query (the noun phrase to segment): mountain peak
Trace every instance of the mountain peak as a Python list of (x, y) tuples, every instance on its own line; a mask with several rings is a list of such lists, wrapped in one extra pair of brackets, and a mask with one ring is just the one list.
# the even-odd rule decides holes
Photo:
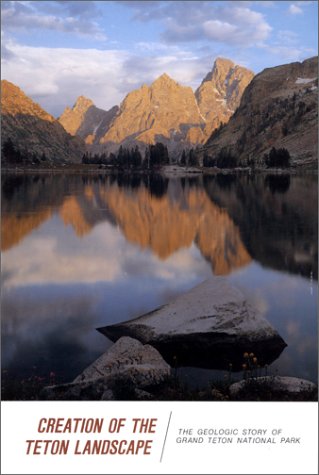
[(14, 84), (9, 81), (5, 80), (1, 80), (1, 86), (2, 92), (10, 91), (21, 92), (22, 92), (20, 88)]
[(210, 133), (219, 126), (221, 122), (226, 123), (239, 105), (242, 94), (246, 87), (254, 76), (252, 72), (245, 68), (237, 65), (232, 61), (225, 58), (219, 57), (215, 59), (212, 70), (208, 73), (195, 93), (196, 98), (202, 115), (206, 120), (207, 125), (206, 129), (208, 135)]
[(6, 80), (1, 80), (1, 105), (3, 114), (9, 114), (14, 116), (18, 114), (22, 114), (30, 116), (34, 116), (42, 119), (47, 121), (54, 122), (54, 117), (47, 113), (40, 105), (36, 103), (23, 92), (19, 87), (12, 83)]
[[(58, 162), (67, 160), (76, 162), (80, 160), (85, 149), (84, 144), (79, 138), (74, 138), (69, 136), (58, 122), (38, 104), (25, 94), (19, 87), (12, 83), (5, 80), (1, 82), (1, 91), (2, 131), (1, 129), (2, 140), (5, 141), (9, 138), (13, 141), (17, 150), (21, 151), (27, 161), (33, 161), (32, 154), (35, 154), (38, 158), (44, 154), (49, 160)], [(12, 158), (7, 156), (8, 163)], [(28, 153), (24, 153), (27, 149)]]
[(158, 77), (152, 84), (152, 86), (156, 85), (178, 85), (178, 83), (170, 77), (167, 73), (164, 73)]
[(90, 99), (82, 95), (78, 97), (73, 107), (73, 109), (83, 110), (87, 110), (90, 107), (94, 105), (93, 101)]
[(213, 67), (223, 66), (226, 67), (234, 67), (235, 65), (235, 63), (231, 60), (227, 58), (219, 57), (217, 57), (214, 62), (214, 66)]
[(245, 75), (251, 80), (254, 75), (252, 71), (242, 66), (238, 65), (231, 60), (226, 58), (221, 57), (217, 57), (214, 62), (212, 70), (209, 72), (203, 80), (201, 85), (207, 82), (223, 82), (229, 79), (233, 76), (237, 78), (239, 72), (240, 76)]

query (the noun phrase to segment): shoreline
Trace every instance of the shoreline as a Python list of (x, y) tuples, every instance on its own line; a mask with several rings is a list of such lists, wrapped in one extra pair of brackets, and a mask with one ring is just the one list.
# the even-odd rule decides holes
[(281, 175), (318, 175), (318, 168), (308, 168), (304, 169), (300, 167), (289, 168), (285, 169), (273, 168), (260, 168), (254, 169), (247, 167), (241, 167), (230, 169), (187, 167), (181, 167), (177, 165), (169, 165), (156, 169), (123, 169), (107, 167), (102, 167), (79, 164), (69, 164), (50, 167), (1, 167), (1, 175), (18, 174), (77, 174), (81, 175), (85, 174), (90, 175), (152, 175), (160, 174), (167, 178), (175, 178), (209, 176), (224, 174), (225, 175), (251, 175), (251, 176), (272, 174)]

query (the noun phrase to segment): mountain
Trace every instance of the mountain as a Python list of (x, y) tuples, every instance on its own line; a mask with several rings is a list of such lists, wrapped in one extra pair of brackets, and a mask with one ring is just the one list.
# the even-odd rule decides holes
[(58, 119), (67, 132), (73, 135), (77, 135), (84, 139), (87, 144), (93, 144), (94, 142), (99, 143), (100, 138), (104, 136), (109, 128), (111, 122), (117, 113), (119, 108), (116, 106), (107, 111), (96, 107), (92, 101), (84, 96), (80, 96), (72, 108), (66, 107), (62, 115)]
[(209, 137), (212, 131), (223, 122), (227, 122), (238, 105), (244, 89), (253, 77), (253, 73), (247, 69), (236, 65), (232, 61), (217, 57), (211, 72), (207, 74), (201, 85), (194, 94), (191, 88), (180, 85), (165, 73), (155, 80), (150, 86), (145, 85), (129, 93), (121, 103), (120, 108), (114, 107), (108, 111), (104, 111), (95, 107), (92, 101), (80, 96), (71, 110), (68, 106), (59, 119), (61, 123), (69, 133), (79, 135), (85, 139), (86, 143), (94, 145), (94, 151), (114, 151), (121, 145), (128, 147), (138, 144), (143, 148), (147, 144), (161, 142), (168, 146), (170, 152), (178, 151), (184, 148), (189, 148), (205, 142)]
[(228, 59), (222, 58), (216, 58), (212, 71), (208, 73), (195, 93), (200, 111), (206, 122), (204, 133), (208, 139), (213, 130), (220, 126), (221, 123), (227, 123), (229, 119), (235, 111), (239, 105), (241, 97), (245, 89), (254, 76), (253, 72), (245, 68), (235, 64)]
[(223, 150), (237, 157), (242, 164), (246, 164), (248, 160), (254, 160), (257, 164), (263, 161), (264, 154), (269, 152), (272, 147), (279, 148), (286, 148), (290, 153), (292, 164), (312, 167), (317, 165), (317, 149), (318, 139), (317, 135), (318, 85), (318, 58), (314, 57), (301, 62), (296, 62), (272, 68), (268, 68), (256, 75), (246, 89), (242, 97), (240, 105), (225, 127), (213, 132), (211, 136), (198, 155), (202, 160), (204, 156), (214, 158)]
[(153, 143), (160, 142), (170, 144), (173, 149), (176, 144), (182, 143), (191, 144), (194, 132), (200, 136), (205, 123), (201, 115), (193, 92), (190, 87), (181, 86), (167, 75), (163, 74), (153, 82), (150, 86), (144, 85), (139, 89), (128, 94), (122, 103), (118, 114), (108, 131), (99, 143), (103, 144), (114, 143), (132, 144), (131, 142)]
[(11, 139), (13, 146), (25, 155), (26, 151), (30, 154), (41, 158), (44, 153), (47, 159), (56, 162), (62, 162), (66, 161), (75, 162), (80, 162), (85, 149), (85, 145), (81, 138), (72, 136), (68, 134), (59, 122), (23, 93), (23, 91), (13, 84), (5, 80), (1, 80), (1, 106), (2, 128), (1, 132), (2, 144)]

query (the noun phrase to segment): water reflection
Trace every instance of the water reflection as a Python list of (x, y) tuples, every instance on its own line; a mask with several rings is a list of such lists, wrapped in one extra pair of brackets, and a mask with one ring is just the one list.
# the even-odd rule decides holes
[[(106, 338), (96, 332), (94, 328), (134, 318), (158, 306), (214, 274), (228, 276), (260, 296), (265, 303), (264, 313), (288, 344), (278, 360), (287, 374), (316, 378), (316, 349), (315, 284), (309, 299), (309, 277), (317, 278), (317, 183), (314, 177), (256, 177), (223, 175), (177, 179), (169, 179), (153, 175), (89, 176), (38, 175), (34, 176), (2, 176), (2, 254), (3, 366), (15, 375), (23, 376), (34, 365), (43, 372), (55, 371), (61, 380), (71, 379), (111, 344)], [(291, 287), (287, 283), (296, 285), (302, 292), (294, 291), (294, 306), (285, 312), (285, 302), (291, 300)], [(268, 290), (277, 275), (281, 276), (277, 296)], [(258, 289), (254, 287), (260, 278), (262, 282)], [(297, 339), (301, 334), (304, 348)], [(301, 319), (307, 314), (307, 322)]]
[[(11, 199), (6, 198), (3, 208), (2, 235), (3, 250), (8, 249), (21, 241), (24, 237), (57, 212), (66, 226), (71, 225), (78, 237), (82, 237), (91, 232), (98, 223), (105, 221), (113, 225), (119, 225), (126, 240), (138, 245), (143, 249), (148, 248), (162, 259), (166, 259), (181, 248), (189, 248), (194, 241), (201, 253), (211, 263), (214, 274), (228, 274), (231, 270), (249, 263), (250, 257), (241, 239), (239, 230), (226, 211), (212, 203), (198, 180), (185, 181), (183, 189), (180, 180), (169, 181), (159, 175), (151, 175), (143, 177), (131, 175), (120, 175), (115, 179), (85, 181), (71, 177), (69, 181), (66, 177), (57, 176), (35, 181), (30, 177), (25, 177), (22, 184), (4, 182), (5, 189), (13, 189)], [(27, 188), (32, 188), (32, 200), (28, 200)], [(48, 204), (47, 195), (49, 188), (52, 192), (52, 196)]]
[(210, 261), (215, 274), (227, 274), (237, 268), (247, 264), (254, 259), (269, 267), (304, 275), (317, 277), (317, 183), (313, 177), (292, 177), (285, 175), (272, 175), (253, 177), (248, 176), (237, 178), (233, 175), (220, 175), (201, 178), (170, 180), (159, 175), (120, 175), (111, 177), (15, 176), (4, 177), (2, 185), (2, 250), (10, 249), (55, 213), (59, 213), (65, 225), (71, 225), (78, 237), (86, 235), (99, 223), (104, 221), (120, 227), (126, 239), (144, 248), (148, 248), (164, 260), (177, 250), (191, 245), (194, 241), (204, 257)]
[(265, 177), (261, 176), (245, 176), (233, 181), (226, 179), (227, 188), (220, 186), (220, 178), (210, 177), (204, 177), (204, 183), (205, 189), (212, 202), (225, 209), (239, 229), (241, 238), (251, 258), (270, 268), (310, 277), (311, 275), (317, 278), (318, 274), (317, 259), (318, 255), (317, 232), (318, 221), (317, 214), (317, 181), (315, 176), (302, 177), (298, 176), (278, 176), (269, 175)]

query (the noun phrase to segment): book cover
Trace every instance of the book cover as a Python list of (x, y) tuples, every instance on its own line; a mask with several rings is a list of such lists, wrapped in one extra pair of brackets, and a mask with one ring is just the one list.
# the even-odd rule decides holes
[(259, 473), (304, 474), (318, 472), (318, 347), (317, 314), (318, 249), (318, 179), (317, 175), (318, 111), (317, 2), (163, 1), (2, 1), (1, 150), (1, 252), (2, 376), (1, 467), (4, 474), (178, 473)]

